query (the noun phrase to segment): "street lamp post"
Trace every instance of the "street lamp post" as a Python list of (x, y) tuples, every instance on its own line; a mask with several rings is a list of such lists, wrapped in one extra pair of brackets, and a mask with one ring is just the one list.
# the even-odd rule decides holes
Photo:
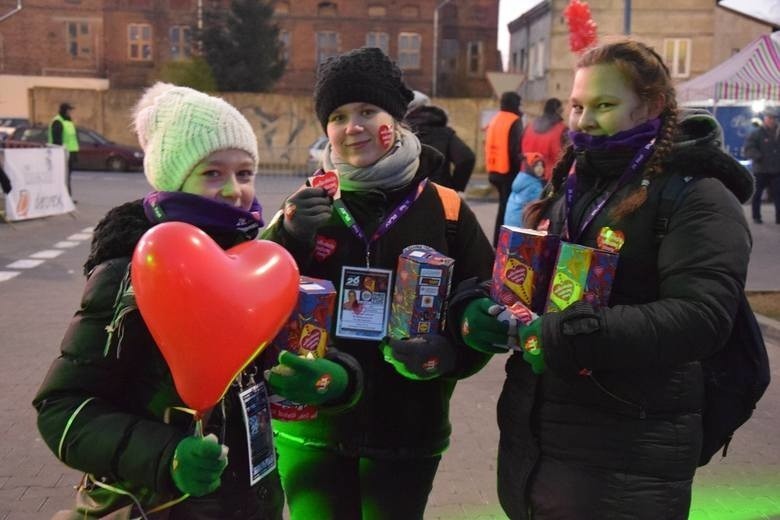
[(432, 97), (437, 97), (438, 72), (438, 60), (439, 32), (439, 10), (452, 0), (443, 0), (435, 6), (433, 21), (433, 62)]
[(624, 25), (623, 30), (625, 35), (631, 35), (631, 0), (624, 0)]

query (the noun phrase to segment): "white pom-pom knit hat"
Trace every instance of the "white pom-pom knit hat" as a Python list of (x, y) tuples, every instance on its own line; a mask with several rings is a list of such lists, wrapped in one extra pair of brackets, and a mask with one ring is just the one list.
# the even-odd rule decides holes
[(159, 82), (146, 90), (134, 109), (134, 128), (141, 146), (145, 152), (144, 171), (149, 182), (157, 191), (179, 191), (187, 177), (198, 163), (215, 151), (230, 149), (244, 150), (252, 157), (256, 168), (258, 161), (257, 139), (249, 122), (237, 109), (222, 99), (205, 94), (190, 88)]

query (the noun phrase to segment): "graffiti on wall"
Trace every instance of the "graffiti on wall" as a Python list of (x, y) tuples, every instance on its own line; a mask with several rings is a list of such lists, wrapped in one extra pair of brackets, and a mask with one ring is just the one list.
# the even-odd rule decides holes
[(273, 112), (257, 106), (245, 106), (241, 110), (253, 126), (257, 135), (260, 155), (261, 164), (271, 164), (275, 166), (301, 167), (305, 165), (307, 158), (307, 147), (301, 142), (300, 135), (310, 122), (310, 118), (305, 118), (298, 116), (292, 106), (278, 112)]

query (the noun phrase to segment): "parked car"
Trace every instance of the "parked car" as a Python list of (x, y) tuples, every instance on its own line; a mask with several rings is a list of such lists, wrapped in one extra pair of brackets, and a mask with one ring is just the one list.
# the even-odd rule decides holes
[(0, 117), (0, 141), (8, 137), (13, 133), (16, 128), (20, 126), (29, 125), (29, 121), (25, 118), (9, 117)]
[(325, 136), (320, 136), (310, 146), (308, 150), (309, 156), (307, 162), (307, 170), (312, 173), (321, 167), (321, 163), (322, 155), (328, 143), (328, 138)]
[[(95, 131), (85, 128), (77, 128), (77, 132), (80, 150), (74, 168), (80, 170), (121, 171), (140, 170), (143, 165), (143, 151), (139, 148), (114, 143)], [(48, 139), (48, 127), (42, 126), (24, 126), (16, 128), (9, 139), (20, 141), (46, 143)]]

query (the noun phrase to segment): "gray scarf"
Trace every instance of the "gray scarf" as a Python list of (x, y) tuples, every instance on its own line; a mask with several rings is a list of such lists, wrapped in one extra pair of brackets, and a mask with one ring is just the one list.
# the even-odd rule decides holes
[(348, 191), (365, 191), (373, 189), (389, 190), (400, 187), (410, 182), (414, 177), (419, 166), (419, 158), (421, 150), (421, 145), (417, 137), (407, 129), (398, 126), (396, 133), (396, 139), (392, 148), (374, 164), (366, 167), (356, 167), (344, 162), (339, 162), (340, 158), (334, 154), (330, 142), (326, 147), (323, 154), (323, 167), (326, 171), (335, 170), (339, 172), (339, 181), (341, 190)]

